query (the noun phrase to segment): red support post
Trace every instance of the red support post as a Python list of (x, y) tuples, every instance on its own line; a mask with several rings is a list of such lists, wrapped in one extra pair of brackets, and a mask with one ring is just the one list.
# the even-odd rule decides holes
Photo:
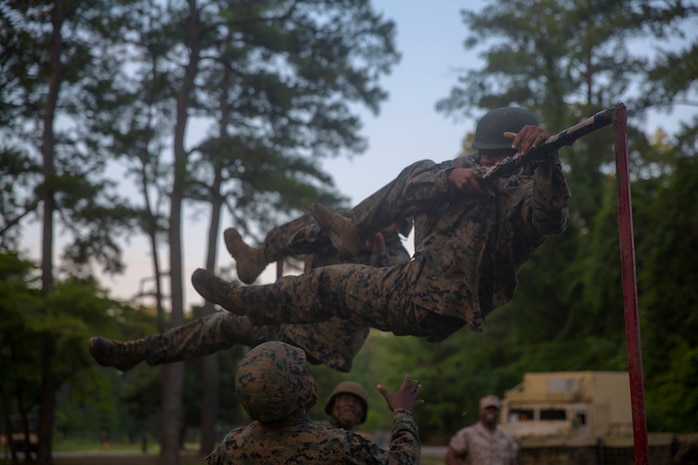
[(616, 172), (618, 199), (619, 233), (625, 317), (629, 375), (633, 426), (635, 461), (635, 465), (649, 465), (648, 438), (646, 421), (641, 347), (637, 300), (637, 287), (636, 280), (631, 198), (628, 161), (627, 138), (627, 113), (625, 105), (621, 104), (614, 110), (613, 121), (615, 140)]

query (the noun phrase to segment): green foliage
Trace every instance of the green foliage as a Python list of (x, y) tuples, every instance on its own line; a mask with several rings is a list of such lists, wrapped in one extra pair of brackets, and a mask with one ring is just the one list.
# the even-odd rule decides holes
[[(698, 305), (698, 294), (693, 284), (697, 278), (696, 274), (695, 257), (698, 250), (697, 197), (693, 186), (698, 167), (694, 144), (692, 153), (678, 152), (673, 174), (661, 183), (652, 183), (655, 188), (650, 196), (644, 196), (647, 202), (645, 214), (639, 215), (638, 234), (638, 254), (644, 258), (638, 268), (638, 283), (640, 291), (640, 310), (645, 329), (643, 333), (643, 352), (652, 356), (647, 357), (645, 373), (647, 381), (648, 424), (664, 430), (681, 431), (691, 431), (695, 429), (694, 414), (698, 405), (692, 386), (698, 374), (695, 362), (697, 344), (695, 335), (698, 330), (698, 319), (694, 310)], [(673, 408), (687, 413), (678, 417), (668, 413)], [(695, 141), (695, 131), (689, 131), (692, 135)]]
[(52, 369), (57, 378), (59, 403), (56, 413), (56, 430), (65, 438), (95, 434), (93, 438), (97, 442), (96, 429), (123, 431), (130, 419), (120, 414), (120, 402), (122, 384), (116, 371), (112, 369), (88, 369), (95, 365), (87, 350), (86, 340), (94, 334), (107, 334), (121, 338), (137, 337), (154, 331), (154, 317), (109, 299), (92, 278), (82, 279), (70, 277), (55, 284), (54, 292), (43, 298), (34, 275), (36, 266), (14, 254), (0, 254), (0, 312), (4, 316), (0, 321), (0, 336), (3, 342), (0, 352), (0, 368), (3, 374), (0, 386), (9, 402), (1, 407), (9, 414), (36, 412), (40, 399), (41, 361), (40, 342), (48, 338), (55, 341), (55, 355), (52, 360)]

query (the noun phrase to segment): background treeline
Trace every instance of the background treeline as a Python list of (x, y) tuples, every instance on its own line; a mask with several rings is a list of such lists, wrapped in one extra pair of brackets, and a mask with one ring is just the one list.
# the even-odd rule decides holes
[[(377, 82), (399, 61), (393, 22), (377, 14), (369, 1), (305, 0), (190, 0), (186, 2), (39, 0), (0, 4), (0, 310), (0, 401), (5, 429), (14, 415), (38, 417), (39, 463), (49, 463), (54, 439), (87, 436), (139, 440), (145, 433), (162, 444), (161, 463), (177, 464), (179, 444), (195, 429), (203, 452), (208, 452), (229, 426), (245, 421), (231, 391), (233, 373), (243, 347), (203, 359), (159, 368), (140, 366), (126, 374), (94, 366), (87, 351), (86, 338), (96, 334), (126, 339), (161, 331), (195, 316), (183, 303), (182, 228), (184, 206), (195, 208), (208, 227), (206, 267), (217, 272), (231, 264), (215, 262), (222, 227), (237, 226), (253, 238), (317, 201), (333, 206), (347, 203), (322, 165), (322, 158), (357, 154), (365, 150), (357, 107), (376, 112), (387, 95)], [(381, 381), (394, 389), (406, 372), (421, 380), (428, 403), (418, 412), (424, 440), (439, 440), (476, 418), (476, 398), (515, 386), (527, 370), (623, 370), (627, 369), (619, 256), (612, 130), (599, 130), (560, 152), (574, 198), (568, 232), (550, 239), (520, 272), (520, 285), (514, 301), (490, 315), (482, 335), (463, 331), (438, 344), (373, 332), (349, 376), (314, 368), (324, 396), (340, 379), (351, 378), (368, 385), (374, 410), (365, 429), (387, 429), (389, 416), (372, 386)], [(465, 46), (481, 52), (483, 67), (467, 69), (435, 108), (450, 117), (479, 116), (487, 109), (514, 103), (531, 109), (553, 133), (622, 100), (638, 122), (645, 111), (697, 105), (698, 43), (689, 34), (698, 12), (692, 2), (596, 1), (491, 1), (480, 11), (463, 11)], [(672, 134), (641, 126), (629, 127), (634, 221), (648, 423), (650, 431), (698, 431), (698, 323), (695, 258), (698, 254), (696, 133), (698, 121), (694, 116)], [(146, 238), (154, 277), (152, 304), (137, 306), (111, 299), (94, 276), (97, 268), (108, 273), (122, 272), (121, 249), (134, 237)], [(37, 264), (19, 254), (22, 235), (32, 220), (42, 225), (42, 247)], [(186, 129), (194, 122), (207, 128), (203, 138), (193, 138)], [(61, 232), (61, 249), (56, 251), (55, 236)], [(223, 212), (233, 223), (220, 225)], [(196, 314), (216, 311), (207, 305)], [(471, 135), (464, 133), (464, 151)]]

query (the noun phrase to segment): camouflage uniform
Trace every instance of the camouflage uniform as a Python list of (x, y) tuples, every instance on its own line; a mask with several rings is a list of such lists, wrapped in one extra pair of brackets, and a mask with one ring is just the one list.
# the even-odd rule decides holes
[(273, 284), (261, 286), (218, 288), (212, 295), (230, 310), (247, 314), (253, 324), (308, 323), (336, 316), (395, 334), (425, 337), (432, 341), (442, 340), (466, 324), (471, 330), (482, 331), (486, 314), (512, 299), (517, 284), (516, 269), (532, 256), (548, 235), (562, 232), (566, 226), (570, 193), (559, 165), (552, 162), (539, 167), (532, 173), (521, 173), (491, 182), (489, 198), (469, 198), (448, 182), (448, 175), (453, 168), (480, 168), (476, 154), (437, 164), (429, 160), (416, 163), (405, 169), (396, 179), (347, 213), (364, 236), (406, 216), (414, 216), (416, 252), (412, 261), (404, 265), (376, 268), (353, 264), (317, 268), (298, 276), (282, 277)]
[(411, 412), (403, 409), (395, 409), (390, 451), (385, 451), (366, 439), (350, 431), (339, 429), (328, 430), (324, 426), (310, 422), (305, 413), (317, 400), (316, 385), (306, 365), (303, 351), (286, 344), (274, 341), (262, 344), (251, 350), (241, 363), (235, 382), (236, 394), (244, 408), (255, 421), (250, 424), (232, 430), (206, 460), (209, 465), (219, 465), (238, 464), (243, 465), (304, 463), (349, 464), (413, 464), (419, 462), (420, 446), (416, 422)]
[[(388, 266), (396, 264), (406, 263), (410, 258), (397, 235), (386, 240), (386, 254), (375, 254), (365, 246), (359, 255), (348, 260), (340, 257), (332, 246), (328, 238), (320, 229), (312, 216), (307, 214), (277, 227), (268, 232), (261, 247), (265, 263), (271, 263), (295, 255), (305, 255), (304, 271), (318, 267), (344, 263), (356, 263), (379, 267)], [(403, 235), (407, 235), (411, 226), (411, 221), (396, 218), (396, 222), (400, 219), (401, 226), (400, 231)], [(389, 223), (379, 229), (392, 224)]]
[[(146, 362), (150, 365), (174, 362), (211, 354), (241, 344), (252, 347), (266, 341), (279, 340), (304, 349), (310, 362), (314, 364), (324, 364), (338, 371), (350, 372), (354, 358), (362, 346), (369, 332), (369, 328), (350, 321), (336, 318), (314, 324), (299, 325), (293, 324), (281, 324), (265, 326), (254, 326), (248, 319), (225, 312), (218, 312), (171, 329), (161, 334), (147, 337)], [(313, 237), (317, 230), (311, 217), (302, 217), (275, 229), (267, 235), (264, 248), (271, 260), (315, 250), (305, 257), (305, 271), (314, 267), (344, 262), (330, 244), (319, 249)], [(386, 240), (386, 253), (373, 252), (366, 247), (354, 260), (358, 263), (363, 263), (373, 266), (382, 266), (409, 262), (409, 256), (398, 235)]]
[(449, 445), (459, 456), (465, 456), (464, 465), (510, 465), (517, 463), (518, 445), (512, 438), (506, 435), (498, 426), (493, 432), (486, 428), (482, 423), (478, 423), (458, 430), (450, 440)]

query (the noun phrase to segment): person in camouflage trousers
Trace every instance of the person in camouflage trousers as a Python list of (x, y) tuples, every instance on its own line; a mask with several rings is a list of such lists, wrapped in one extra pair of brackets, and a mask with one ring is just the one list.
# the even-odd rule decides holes
[[(304, 349), (310, 362), (314, 364), (324, 364), (337, 371), (350, 372), (354, 358), (361, 348), (369, 332), (369, 328), (347, 320), (335, 318), (318, 323), (305, 325), (283, 324), (264, 326), (253, 325), (248, 318), (234, 315), (228, 312), (216, 312), (159, 334), (131, 341), (122, 342), (102, 337), (89, 338), (88, 346), (93, 357), (99, 364), (127, 371), (144, 360), (150, 365), (170, 363), (207, 355), (241, 344), (252, 347), (265, 341), (280, 340)], [(262, 255), (258, 250), (268, 250), (274, 260), (310, 251), (305, 257), (304, 270), (317, 266), (346, 262), (330, 244), (310, 249), (302, 245), (307, 241), (304, 236), (308, 224), (315, 222), (309, 216), (278, 227), (268, 234), (265, 246), (254, 249), (244, 244), (238, 232), (231, 228), (224, 232), (225, 246), (237, 261), (239, 271), (247, 272), (246, 279), (250, 279), (251, 262), (257, 271), (252, 280), (267, 266), (267, 261), (260, 266), (254, 258)], [(394, 225), (372, 236), (353, 257), (354, 261), (372, 266), (382, 266), (408, 262), (410, 258)]]
[(403, 465), (419, 463), (421, 447), (417, 426), (413, 413), (414, 409), (424, 401), (416, 399), (422, 389), (420, 384), (406, 376), (400, 389), (393, 394), (382, 385), (378, 386), (393, 414), (390, 450), (386, 451), (359, 435), (345, 429), (329, 429), (310, 420), (306, 412), (318, 401), (316, 384), (309, 370), (302, 350), (279, 341), (272, 341), (255, 346), (242, 360), (235, 379), (235, 390), (240, 403), (252, 419), (253, 423), (233, 429), (205, 460), (210, 465), (227, 465), (232, 463), (241, 465), (305, 463), (344, 464), (378, 464)]
[(515, 440), (503, 431), (497, 424), (500, 410), (500, 401), (498, 397), (493, 395), (488, 395), (481, 398), (479, 402), (479, 422), (459, 430), (451, 437), (445, 460), (446, 465), (518, 465), (518, 455), (519, 447)]
[(203, 297), (236, 314), (247, 315), (253, 324), (308, 323), (337, 317), (399, 335), (411, 335), (439, 342), (464, 326), (476, 331), (483, 331), (485, 315), (512, 299), (517, 283), (516, 271), (550, 235), (564, 231), (568, 215), (570, 193), (556, 154), (509, 177), (485, 181), (482, 177), (485, 170), (508, 157), (523, 153), (549, 139), (549, 131), (539, 127), (531, 113), (519, 108), (501, 108), (488, 113), (479, 121), (473, 146), (479, 153), (437, 164), (429, 160), (418, 162), (403, 170), (395, 180), (344, 214), (333, 213), (317, 206), (310, 211), (339, 252), (351, 252), (367, 234), (405, 217), (415, 217), (415, 255), (408, 264), (379, 268), (350, 264), (319, 267), (297, 276), (282, 277), (271, 285), (243, 287), (224, 281), (202, 269), (192, 274), (192, 284)]

